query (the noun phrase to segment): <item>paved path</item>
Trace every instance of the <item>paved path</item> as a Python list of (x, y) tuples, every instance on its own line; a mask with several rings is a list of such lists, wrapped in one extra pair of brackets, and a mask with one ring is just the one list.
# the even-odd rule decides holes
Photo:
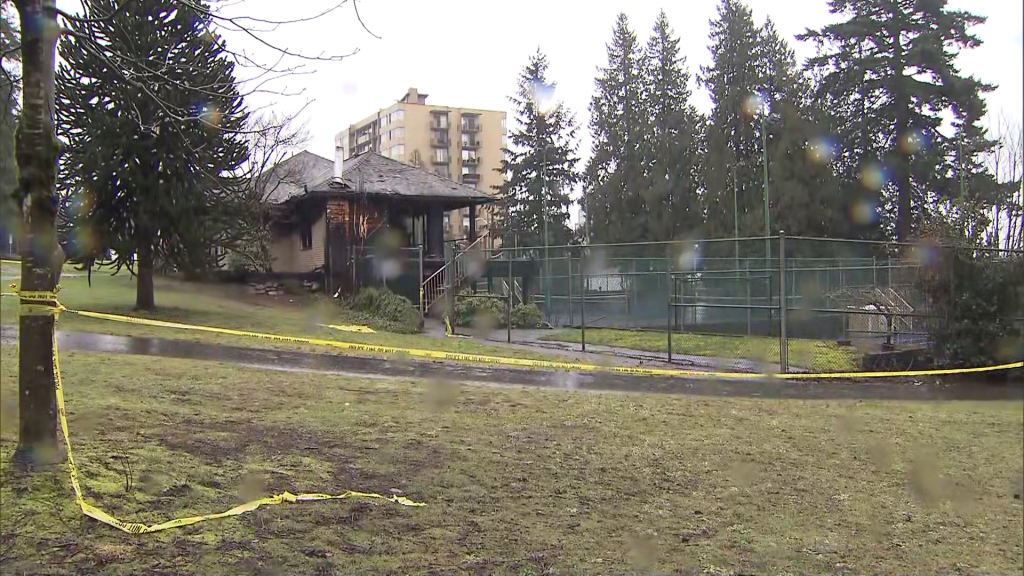
[[(322, 373), (346, 375), (362, 378), (401, 378), (455, 381), (474, 384), (523, 386), (571, 390), (654, 393), (731, 397), (814, 399), (954, 400), (1024, 400), (1024, 387), (1017, 385), (990, 385), (932, 382), (917, 384), (887, 380), (855, 381), (785, 381), (769, 378), (750, 381), (721, 381), (599, 373), (578, 373), (533, 369), (523, 369), (438, 362), (399, 360), (229, 346), (172, 339), (134, 337), (58, 331), (58, 343), (61, 349), (114, 354), (130, 354), (227, 362), (250, 367), (313, 374)], [(17, 343), (17, 329), (12, 326), (0, 326), (0, 344)]]
[[(765, 364), (743, 359), (678, 354), (674, 354), (672, 363), (668, 363), (666, 354), (605, 345), (587, 344), (587, 352), (581, 352), (579, 343), (542, 340), (552, 334), (554, 330), (540, 329), (514, 329), (511, 334), (513, 341), (508, 343), (506, 330), (477, 330), (470, 328), (459, 328), (459, 333), (469, 335), (478, 340), (503, 347), (536, 352), (540, 349), (545, 353), (582, 359), (595, 364), (633, 366), (652, 366), (713, 371), (749, 372), (762, 373), (767, 371), (779, 372), (779, 364)], [(424, 334), (441, 338), (446, 337), (444, 324), (439, 320), (426, 319)], [(795, 372), (803, 369), (790, 367)]]

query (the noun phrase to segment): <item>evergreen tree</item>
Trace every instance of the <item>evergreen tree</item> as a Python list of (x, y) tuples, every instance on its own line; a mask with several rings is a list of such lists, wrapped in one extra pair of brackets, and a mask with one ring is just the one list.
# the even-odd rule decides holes
[(829, 0), (830, 11), (847, 19), (798, 36), (816, 43), (820, 52), (808, 60), (808, 66), (819, 78), (815, 94), (839, 117), (841, 146), (849, 151), (841, 164), (841, 174), (850, 179), (858, 171), (867, 190), (861, 193), (882, 203), (887, 225), (897, 239), (907, 240), (919, 229), (936, 190), (948, 197), (960, 188), (951, 181), (957, 145), (939, 131), (945, 115), (953, 112), (963, 136), (973, 142), (968, 151), (974, 159), (990, 147), (976, 119), (977, 106), (985, 107), (979, 96), (994, 87), (961, 75), (954, 62), (959, 49), (978, 47), (982, 41), (968, 31), (970, 27), (985, 22), (984, 18), (965, 11), (947, 9), (945, 0)]
[[(783, 230), (792, 235), (850, 237), (849, 203), (844, 201), (832, 167), (835, 146), (823, 119), (827, 117), (811, 95), (809, 83), (797, 67), (794, 53), (786, 40), (779, 35), (769, 17), (760, 29), (757, 56), (760, 79), (759, 94), (771, 105), (769, 122), (763, 123), (754, 120), (757, 130), (768, 130), (762, 143), (767, 143), (770, 234)], [(763, 225), (763, 206), (757, 222), (750, 222), (747, 229), (753, 232)]]
[(704, 118), (689, 101), (691, 94), (689, 86), (690, 74), (680, 53), (678, 37), (674, 35), (665, 13), (660, 11), (647, 44), (647, 67), (644, 78), (646, 103), (644, 108), (650, 115), (649, 122), (650, 130), (645, 141), (645, 171), (649, 178), (648, 186), (643, 190), (644, 222), (645, 239), (657, 241), (674, 239), (680, 235), (692, 235), (704, 224), (700, 198), (702, 175), (701, 165)]
[(596, 91), (590, 103), (590, 127), (593, 138), (592, 155), (585, 170), (584, 209), (591, 242), (627, 242), (648, 240), (648, 228), (636, 224), (646, 218), (645, 192), (649, 186), (645, 165), (650, 130), (645, 78), (648, 72), (647, 55), (631, 30), (625, 14), (619, 14), (607, 50), (608, 63), (595, 81)]
[(192, 272), (210, 264), (219, 237), (253, 206), (230, 173), (239, 169), (248, 157), (243, 131), (247, 117), (222, 40), (209, 31), (205, 5), (192, 6), (171, 0), (141, 0), (130, 10), (116, 11), (117, 0), (86, 0), (89, 12), (116, 16), (95, 22), (71, 22), (76, 34), (89, 35), (97, 42), (82, 42), (75, 34), (64, 35), (59, 48), (63, 59), (58, 72), (58, 129), (69, 144), (65, 160), (68, 179), (63, 183), (81, 208), (75, 223), (79, 254), (113, 249), (117, 270), (124, 266), (138, 276), (136, 306), (143, 309), (154, 308), (153, 271), (157, 263)]
[(0, 245), (5, 246), (8, 240), (8, 234), (17, 234), (18, 211), (14, 198), (15, 188), (17, 184), (17, 171), (14, 148), (14, 135), (17, 122), (19, 91), (19, 79), (15, 69), (20, 63), (20, 51), (16, 48), (20, 41), (11, 20), (12, 14), (8, 3), (0, 3), (0, 54), (4, 55), (0, 63), (0, 232), (3, 236), (0, 240)]
[(560, 102), (545, 110), (543, 102), (553, 92), (555, 85), (547, 80), (548, 59), (538, 48), (519, 76), (517, 93), (510, 98), (516, 118), (515, 127), (509, 131), (510, 148), (505, 149), (500, 171), (506, 176), (505, 181), (498, 189), (504, 202), (505, 214), (503, 226), (509, 233), (518, 234), (520, 245), (535, 246), (543, 244), (545, 228), (547, 229), (547, 245), (564, 245), (572, 241), (572, 232), (569, 227), (570, 189), (580, 180), (575, 166), (578, 162), (576, 141), (577, 129), (574, 115)]
[(707, 135), (707, 153), (705, 161), (705, 184), (706, 236), (716, 238), (757, 235), (763, 233), (763, 209), (763, 174), (759, 126), (755, 121), (760, 109), (755, 97), (763, 86), (764, 64), (759, 59), (760, 32), (753, 22), (751, 11), (737, 0), (723, 0), (718, 8), (718, 17), (710, 22), (710, 32), (712, 64), (701, 68), (700, 82), (709, 92), (712, 102)]

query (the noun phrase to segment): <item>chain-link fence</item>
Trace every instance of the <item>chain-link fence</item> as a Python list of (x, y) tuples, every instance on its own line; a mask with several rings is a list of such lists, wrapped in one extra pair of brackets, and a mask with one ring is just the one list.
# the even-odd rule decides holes
[[(555, 332), (543, 337), (624, 354), (636, 353), (699, 366), (826, 372), (846, 372), (914, 367), (926, 361), (935, 333), (949, 322), (950, 311), (966, 305), (954, 300), (955, 267), (964, 250), (944, 246), (777, 236), (773, 237), (653, 243), (510, 248), (515, 262), (529, 263), (518, 266), (513, 285), (521, 285), (526, 298), (536, 303)], [(1020, 263), (1022, 253), (972, 248), (969, 259)]]

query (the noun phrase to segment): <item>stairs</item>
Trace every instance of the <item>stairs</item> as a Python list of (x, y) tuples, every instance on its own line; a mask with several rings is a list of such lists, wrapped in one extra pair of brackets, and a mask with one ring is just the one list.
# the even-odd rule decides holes
[(443, 266), (422, 282), (420, 292), (424, 315), (428, 313), (433, 305), (440, 301), (444, 301), (449, 289), (457, 291), (463, 286), (474, 264), (480, 264), (473, 259), (482, 259), (486, 256), (482, 253), (483, 241), (490, 231), (485, 232), (466, 248), (459, 251)]

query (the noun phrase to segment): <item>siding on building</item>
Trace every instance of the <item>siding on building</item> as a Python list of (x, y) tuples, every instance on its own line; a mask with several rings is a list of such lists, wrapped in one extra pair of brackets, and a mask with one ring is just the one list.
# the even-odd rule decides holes
[(312, 226), (312, 248), (307, 250), (301, 250), (300, 228), (296, 227), (291, 229), (287, 234), (281, 235), (275, 234), (271, 242), (272, 270), (278, 273), (307, 273), (324, 264), (324, 244), (326, 236), (326, 218), (321, 214)]

